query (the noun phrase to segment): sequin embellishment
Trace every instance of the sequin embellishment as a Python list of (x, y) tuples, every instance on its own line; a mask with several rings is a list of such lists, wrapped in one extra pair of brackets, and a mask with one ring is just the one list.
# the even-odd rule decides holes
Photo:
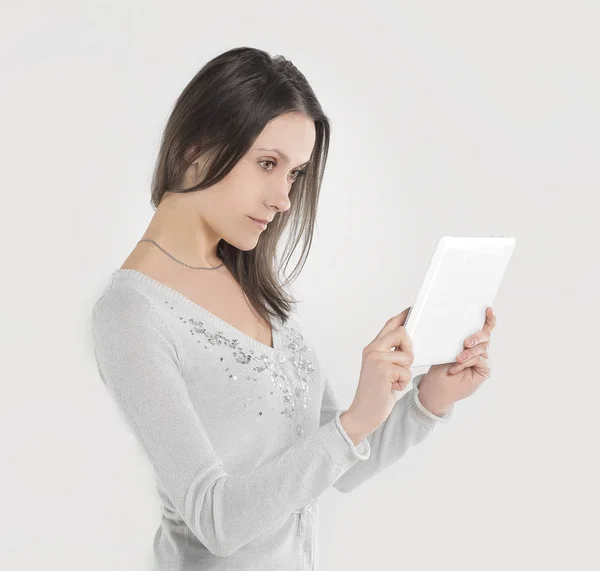
[(300, 404), (304, 417), (303, 424), (299, 424), (296, 428), (296, 436), (302, 439), (305, 435), (305, 427), (307, 420), (306, 416), (310, 401), (310, 391), (312, 383), (312, 372), (314, 368), (313, 362), (303, 355), (305, 351), (309, 352), (311, 349), (305, 345), (303, 336), (298, 329), (286, 324), (284, 334), (284, 344), (286, 348), (292, 355), (291, 361), (297, 371), (300, 385), (296, 387), (294, 393)]
[[(313, 363), (303, 355), (303, 351), (311, 351), (305, 344), (303, 336), (296, 328), (288, 324), (282, 324), (282, 338), (285, 349), (292, 355), (291, 361), (298, 374), (299, 384), (294, 382), (277, 363), (266, 353), (257, 353), (252, 349), (245, 349), (237, 338), (231, 339), (220, 330), (210, 332), (203, 321), (191, 317), (187, 319), (179, 317), (182, 322), (191, 324), (190, 334), (201, 334), (211, 346), (225, 345), (231, 349), (233, 357), (237, 363), (244, 365), (255, 364), (253, 370), (259, 373), (269, 369), (273, 385), (281, 390), (284, 403), (286, 407), (281, 413), (293, 421), (296, 417), (296, 402), (304, 414), (304, 425), (306, 421), (306, 414), (310, 401), (311, 375), (314, 370)], [(299, 424), (296, 428), (296, 436), (301, 439), (304, 435), (304, 428)], [(169, 308), (173, 309), (172, 303), (165, 301)], [(285, 363), (286, 359), (280, 356), (280, 362)], [(263, 412), (258, 412), (258, 419), (263, 416)], [(219, 361), (224, 361), (222, 356)]]
[[(285, 333), (285, 338), (284, 343), (286, 347), (293, 355), (292, 362), (297, 370), (301, 385), (295, 389), (295, 394), (299, 399), (304, 409), (308, 408), (311, 376), (314, 369), (313, 362), (302, 355), (303, 351), (310, 351), (310, 348), (305, 345), (303, 335), (295, 328), (287, 325)], [(291, 342), (287, 343), (288, 339)]]

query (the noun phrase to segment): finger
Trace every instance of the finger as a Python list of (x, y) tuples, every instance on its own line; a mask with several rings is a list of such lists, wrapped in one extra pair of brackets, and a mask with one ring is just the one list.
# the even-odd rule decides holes
[(394, 318), (398, 320), (399, 325), (404, 325), (405, 323), (412, 306), (410, 307), (409, 307), (404, 310)]
[(414, 355), (410, 352), (402, 351), (396, 350), (398, 351), (383, 350), (385, 351), (377, 351), (380, 359), (388, 362), (399, 367), (405, 368), (410, 368), (414, 359)]
[(381, 330), (379, 334), (375, 338), (375, 340), (379, 339), (386, 336), (390, 332), (395, 330), (399, 326), (403, 325), (409, 312), (412, 307), (408, 307), (398, 314), (389, 319)]
[(480, 355), (479, 360), (474, 366), (475, 370), (480, 374), (486, 378), (490, 378), (492, 369), (491, 366), (491, 362), (487, 359)]
[(464, 342), (464, 347), (471, 349), (480, 344), (490, 342), (491, 331), (483, 329), (468, 337)]
[(478, 356), (489, 349), (489, 343), (482, 342), (471, 348), (470, 349), (466, 349), (456, 356), (456, 361), (462, 363), (466, 362), (466, 361)]
[(492, 374), (492, 368), (491, 361), (487, 359), (482, 355), (478, 355), (465, 363), (454, 365), (448, 370), (448, 374), (455, 375), (468, 368), (472, 368), (476, 370), (479, 374), (487, 378)]
[(469, 367), (476, 367), (477, 369), (484, 368), (484, 369), (491, 368), (489, 360), (482, 354), (474, 357), (463, 363), (456, 363), (448, 369), (448, 374), (456, 374)]
[(490, 332), (495, 328), (496, 324), (496, 316), (491, 306), (490, 306), (486, 308), (486, 318), (485, 323), (483, 329), (485, 330), (486, 329)]
[(467, 338), (464, 343), (464, 347), (470, 348), (481, 343), (489, 342), (492, 330), (496, 327), (496, 317), (491, 306), (486, 308), (486, 320), (483, 329)]
[(367, 347), (377, 350), (384, 350), (388, 351), (393, 347), (398, 347), (400, 350), (413, 352), (412, 342), (404, 329), (401, 333), (399, 329), (405, 321), (411, 307), (408, 307), (399, 314), (389, 319), (381, 330)]
[(397, 328), (391, 331), (383, 338), (379, 342), (378, 349), (391, 352), (399, 351), (404, 352), (409, 354), (412, 360), (414, 360), (414, 349), (412, 340), (403, 326), (398, 326)]

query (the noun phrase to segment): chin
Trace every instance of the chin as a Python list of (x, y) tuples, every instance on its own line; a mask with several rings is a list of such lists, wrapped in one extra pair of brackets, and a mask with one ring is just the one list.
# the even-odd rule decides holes
[(245, 239), (226, 240), (229, 244), (242, 251), (249, 251), (255, 248), (257, 244), (258, 238), (253, 240), (246, 237)]

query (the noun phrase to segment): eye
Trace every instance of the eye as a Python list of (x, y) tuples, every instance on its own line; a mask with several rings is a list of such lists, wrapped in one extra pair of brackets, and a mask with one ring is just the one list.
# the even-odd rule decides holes
[[(293, 178), (294, 181), (303, 176), (305, 176), (306, 172), (306, 167), (303, 169), (297, 169), (294, 171), (296, 174)], [(259, 162), (259, 164), (270, 163), (274, 165), (274, 166), (278, 163), (274, 160), (264, 160)], [(267, 172), (272, 172), (272, 169), (264, 169), (264, 167), (263, 166), (263, 170), (267, 170)]]

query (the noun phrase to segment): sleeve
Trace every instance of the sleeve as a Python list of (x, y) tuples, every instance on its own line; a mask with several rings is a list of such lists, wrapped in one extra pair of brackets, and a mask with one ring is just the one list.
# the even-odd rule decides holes
[[(388, 418), (372, 433), (356, 446), (360, 450), (365, 449), (370, 451), (367, 460), (356, 464), (344, 473), (332, 486), (339, 491), (347, 494), (378, 473), (402, 458), (410, 448), (422, 442), (438, 423), (448, 423), (454, 413), (454, 406), (442, 417), (438, 417), (426, 409), (418, 400), (418, 385), (425, 374), (420, 374), (413, 381), (414, 387), (398, 399)], [(333, 417), (337, 423), (343, 410), (339, 408), (339, 404), (324, 368), (320, 364), (320, 369), (325, 379), (320, 421), (321, 426), (326, 426)]]
[(347, 436), (334, 420), (324, 423), (315, 433), (248, 473), (231, 475), (224, 470), (222, 461), (216, 453), (190, 399), (180, 368), (176, 341), (149, 298), (137, 290), (125, 288), (113, 288), (103, 294), (93, 307), (91, 325), (97, 370), (128, 426), (145, 452), (161, 485), (193, 534), (215, 555), (225, 557), (270, 529), (295, 511), (316, 499), (353, 465), (367, 458), (348, 444)]

